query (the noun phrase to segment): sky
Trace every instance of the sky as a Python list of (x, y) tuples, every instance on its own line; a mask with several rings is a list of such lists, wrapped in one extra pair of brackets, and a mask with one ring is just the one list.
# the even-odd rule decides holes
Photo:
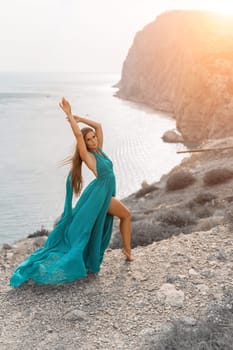
[(205, 9), (219, 11), (228, 14), (233, 12), (233, 6), (229, 0), (189, 0), (172, 1), (166, 0), (6, 0), (0, 0), (0, 72), (28, 71), (39, 72), (47, 71), (96, 72), (105, 72), (120, 73), (126, 54), (133, 43), (134, 35), (146, 25), (151, 22), (160, 14), (168, 10), (179, 9)]

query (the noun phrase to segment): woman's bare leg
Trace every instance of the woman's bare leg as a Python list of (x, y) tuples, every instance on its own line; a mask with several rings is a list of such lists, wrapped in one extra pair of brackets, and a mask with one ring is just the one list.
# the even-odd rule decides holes
[(135, 259), (131, 256), (131, 223), (130, 212), (128, 208), (121, 202), (115, 198), (113, 196), (112, 198), (109, 206), (108, 213), (114, 216), (117, 216), (120, 220), (120, 231), (122, 236), (123, 246), (123, 252), (127, 259), (127, 260), (131, 261)]

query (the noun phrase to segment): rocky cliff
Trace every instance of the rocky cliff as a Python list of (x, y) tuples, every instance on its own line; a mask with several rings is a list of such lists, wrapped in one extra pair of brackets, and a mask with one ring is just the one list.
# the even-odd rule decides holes
[(170, 11), (162, 14), (136, 34), (134, 41), (123, 64), (121, 80), (118, 84), (119, 90), (116, 96), (148, 104), (154, 108), (172, 113), (177, 120), (177, 128), (182, 134), (186, 141), (199, 142), (211, 138), (217, 138), (233, 134), (233, 18), (208, 12), (196, 11)]

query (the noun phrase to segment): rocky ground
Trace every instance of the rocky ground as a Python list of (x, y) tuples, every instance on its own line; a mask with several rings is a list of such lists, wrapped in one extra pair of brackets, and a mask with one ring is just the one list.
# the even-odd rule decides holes
[[(107, 350), (112, 349), (148, 349), (152, 339), (160, 334), (171, 320), (181, 318), (187, 323), (195, 324), (196, 320), (203, 318), (210, 303), (221, 300), (225, 290), (233, 287), (233, 265), (232, 224), (229, 209), (231, 205), (232, 187), (232, 180), (222, 184), (207, 187), (202, 183), (205, 172), (216, 167), (226, 166), (233, 169), (233, 150), (199, 154), (187, 159), (179, 166), (152, 186), (157, 187), (146, 194), (138, 197), (136, 193), (128, 197), (125, 202), (132, 210), (132, 234), (138, 235), (138, 229), (147, 223), (155, 226), (156, 219), (169, 209), (177, 207), (184, 212), (191, 207), (186, 205), (200, 193), (206, 192), (214, 194), (216, 198), (211, 203), (207, 202), (209, 217), (201, 218), (195, 214), (196, 223), (176, 227), (179, 231), (165, 239), (160, 236), (155, 236), (155, 242), (146, 246), (138, 246), (133, 249), (134, 261), (130, 263), (125, 261), (120, 249), (110, 249), (106, 252), (101, 271), (98, 275), (92, 274), (82, 280), (57, 286), (39, 285), (29, 281), (16, 290), (8, 286), (9, 278), (14, 268), (29, 254), (43, 243), (46, 237), (39, 237), (18, 241), (13, 246), (3, 245), (0, 254), (0, 301), (1, 305), (0, 316), (0, 349), (60, 349), (80, 349), (84, 350), (101, 349)], [(190, 186), (182, 190), (167, 192), (165, 188), (167, 178), (178, 169), (188, 169), (196, 176), (196, 181)], [(232, 140), (229, 139), (210, 144), (215, 147), (230, 145)], [(117, 220), (115, 220), (115, 236), (119, 235), (117, 231)]]
[[(162, 177), (159, 182), (152, 183), (146, 188), (142, 189), (126, 198), (123, 202), (131, 209), (132, 217), (132, 246), (136, 247), (139, 241), (141, 246), (142, 245), (163, 239), (178, 234), (183, 233), (187, 234), (196, 231), (207, 231), (216, 226), (229, 222), (233, 222), (233, 176), (228, 181), (216, 183), (213, 187), (205, 184), (204, 179), (207, 173), (213, 170), (217, 170), (226, 169), (233, 172), (233, 137), (211, 141), (204, 145), (205, 149), (215, 149), (215, 151), (211, 151), (195, 153), (190, 157), (188, 153), (181, 163), (170, 172)], [(193, 184), (182, 189), (174, 191), (168, 191), (166, 186), (169, 178), (177, 172), (187, 172), (191, 174), (195, 180)], [(114, 232), (111, 247), (115, 248), (120, 246), (120, 238), (117, 219), (115, 221)], [(221, 148), (232, 147), (232, 148), (221, 150)]]

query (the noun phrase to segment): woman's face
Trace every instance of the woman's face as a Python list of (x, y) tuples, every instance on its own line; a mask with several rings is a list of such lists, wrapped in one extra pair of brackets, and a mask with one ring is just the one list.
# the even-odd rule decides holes
[(85, 137), (85, 141), (86, 145), (89, 150), (96, 150), (97, 148), (98, 142), (97, 138), (96, 133), (91, 131), (87, 133)]

